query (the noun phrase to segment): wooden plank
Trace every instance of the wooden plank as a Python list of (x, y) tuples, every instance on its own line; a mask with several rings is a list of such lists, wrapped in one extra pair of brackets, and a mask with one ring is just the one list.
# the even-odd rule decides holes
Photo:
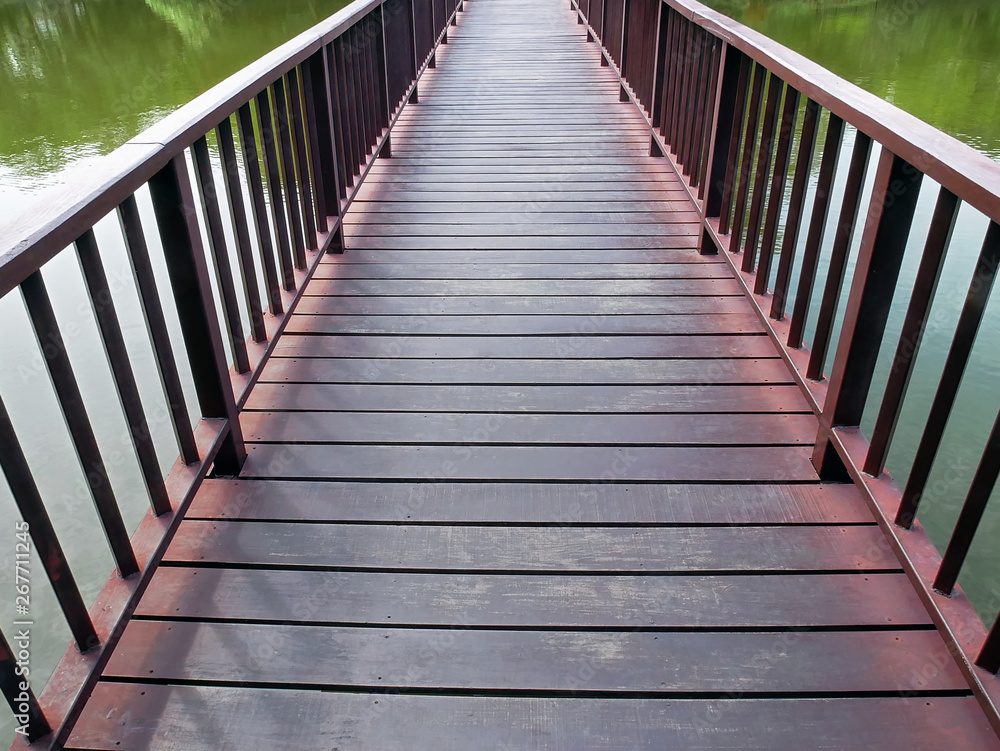
[[(358, 690), (418, 689), (472, 692), (531, 692), (584, 697), (593, 693), (689, 698), (693, 695), (803, 693), (828, 695), (895, 692), (903, 685), (914, 691), (965, 691), (968, 687), (955, 662), (927, 663), (927, 655), (948, 651), (937, 630), (860, 632), (748, 633), (709, 632), (623, 633), (408, 629), (153, 621), (132, 621), (103, 672), (107, 678), (169, 682), (224, 682)], [(582, 681), (577, 674), (578, 665), (588, 665), (588, 678)]]
[(699, 279), (703, 278), (732, 279), (731, 273), (726, 264), (684, 263), (665, 264), (661, 263), (629, 264), (625, 263), (582, 264), (578, 263), (516, 263), (510, 262), (482, 263), (454, 260), (449, 262), (439, 258), (438, 263), (420, 264), (413, 263), (401, 264), (372, 262), (368, 263), (328, 263), (319, 265), (314, 279), (417, 279), (438, 280), (461, 279), (477, 280), (488, 279), (550, 279), (559, 280), (582, 279), (616, 280), (625, 279)]
[(476, 480), (609, 481), (730, 482), (810, 482), (818, 479), (807, 449), (786, 447), (692, 448), (536, 447), (488, 446), (479, 448), (428, 446), (334, 446), (312, 445), (288, 446), (258, 444), (248, 447), (248, 458), (241, 472), (241, 477), (303, 479), (406, 479), (416, 481), (434, 479)]
[(794, 751), (815, 747), (818, 738), (829, 748), (901, 751), (932, 747), (996, 751), (1000, 745), (974, 699), (957, 697), (796, 700), (764, 699), (661, 700), (563, 699), (496, 697), (443, 697), (216, 687), (164, 686), (126, 683), (102, 683), (97, 689), (67, 748), (113, 750), (127, 747), (147, 751), (214, 751), (225, 746), (225, 728), (242, 728), (241, 750), (250, 751), (278, 748), (294, 751), (334, 748), (344, 751), (382, 751), (397, 747), (404, 737), (408, 748), (456, 751), (484, 748), (560, 751), (661, 751), (667, 748), (708, 750), (726, 747)]
[(483, 295), (588, 296), (637, 296), (644, 295), (663, 296), (686, 295), (713, 296), (737, 296), (739, 288), (736, 280), (731, 278), (661, 279), (374, 279), (327, 279), (317, 278), (310, 281), (304, 293), (309, 296), (354, 295), (423, 296)]
[(302, 298), (296, 308), (296, 313), (313, 315), (382, 316), (418, 316), (435, 315), (462, 316), (475, 315), (486, 316), (518, 314), (540, 316), (561, 315), (591, 317), (598, 321), (607, 316), (629, 315), (633, 318), (642, 315), (683, 315), (704, 314), (722, 315), (748, 312), (749, 306), (745, 298), (732, 296), (720, 297), (654, 297), (569, 296), (565, 297), (509, 296), (397, 297), (350, 296), (338, 297), (307, 296)]
[(541, 233), (551, 225), (606, 225), (630, 232), (633, 224), (677, 225), (681, 223), (692, 224), (698, 222), (697, 212), (687, 206), (684, 210), (613, 212), (588, 211), (585, 207), (578, 207), (576, 211), (536, 210), (531, 212), (509, 211), (476, 212), (453, 205), (449, 212), (370, 212), (359, 209), (349, 212), (345, 218), (345, 225), (354, 226), (367, 224), (404, 225), (409, 228), (422, 224), (471, 225), (524, 225), (528, 219), (536, 233)]
[(791, 384), (794, 380), (780, 359), (640, 360), (560, 360), (504, 359), (482, 360), (390, 359), (387, 351), (384, 358), (296, 358), (274, 357), (267, 361), (259, 382), (349, 383), (379, 383), (548, 384), (645, 384), (649, 385), (738, 383), (749, 384)]
[(301, 568), (443, 572), (597, 572), (620, 573), (813, 572), (900, 571), (896, 558), (885, 555), (881, 547), (882, 533), (878, 526), (821, 526), (585, 527), (459, 526), (261, 522), (184, 520), (163, 559), (170, 564), (203, 564)]
[(573, 316), (555, 315), (372, 315), (365, 316), (316, 315), (302, 313), (291, 316), (284, 330), (290, 334), (374, 334), (516, 336), (543, 335), (573, 335), (578, 336), (599, 334), (654, 335), (703, 335), (764, 333), (764, 328), (755, 314), (748, 313), (701, 315), (658, 315), (654, 314), (580, 315)]
[(591, 224), (568, 221), (564, 223), (533, 223), (513, 222), (509, 224), (479, 223), (468, 225), (443, 222), (437, 223), (399, 225), (373, 222), (350, 225), (348, 232), (351, 237), (378, 236), (396, 237), (401, 236), (457, 237), (486, 236), (516, 237), (525, 236), (561, 236), (612, 237), (625, 234), (632, 236), (651, 236), (659, 238), (674, 236), (700, 236), (699, 224), (692, 222), (669, 224), (660, 222), (634, 223), (626, 227), (616, 224)]
[(697, 247), (698, 238), (692, 235), (669, 237), (638, 236), (600, 237), (560, 237), (556, 236), (534, 237), (385, 237), (368, 236), (362, 237), (348, 236), (347, 249), (371, 249), (375, 248), (448, 250), (453, 249), (469, 250), (482, 249), (534, 249), (541, 250), (564, 249), (679, 249), (683, 248), (692, 249)]
[[(588, 574), (552, 575), (389, 573), (282, 569), (200, 568), (169, 566), (158, 569), (136, 612), (137, 617), (342, 624), (477, 628), (481, 627), (611, 629), (794, 629), (849, 627), (879, 628), (926, 627), (932, 622), (902, 573), (832, 574), (732, 574), (723, 576), (679, 574), (668, 577)], [(517, 608), (511, 607), (512, 593), (516, 593)]]
[(299, 384), (269, 383), (257, 385), (247, 401), (245, 409), (255, 411), (349, 411), (403, 412), (574, 413), (643, 413), (666, 414), (689, 413), (812, 413), (798, 386), (768, 385), (693, 385), (671, 386), (570, 385), (548, 386), (467, 385)]
[(620, 525), (697, 524), (847, 524), (874, 523), (873, 516), (856, 488), (850, 484), (758, 485), (601, 484), (595, 485), (503, 483), (428, 483), (415, 486), (405, 483), (348, 483), (212, 479), (205, 482), (190, 508), (186, 518), (223, 518), (253, 520), (338, 521), (432, 523), (539, 523)]
[[(452, 214), (459, 210), (468, 215), (488, 215), (484, 219), (500, 214), (515, 214), (523, 217), (528, 213), (533, 218), (554, 213), (576, 212), (583, 209), (594, 212), (594, 216), (605, 218), (610, 214), (631, 216), (650, 215), (679, 212), (686, 213), (693, 211), (689, 200), (604, 200), (588, 201), (581, 196), (574, 200), (560, 200), (528, 201), (520, 200), (498, 201), (481, 200), (468, 205), (446, 200), (429, 200), (422, 197), (408, 200), (388, 195), (382, 200), (355, 201), (348, 216), (356, 218), (390, 215), (408, 218), (414, 214)], [(394, 140), (394, 149), (398, 143)]]
[(285, 335), (274, 346), (274, 356), (303, 358), (314, 357), (409, 358), (516, 359), (556, 358), (566, 360), (606, 358), (612, 359), (631, 358), (673, 359), (704, 358), (769, 358), (777, 353), (768, 337), (757, 335), (716, 336), (709, 338), (675, 336), (475, 337), (395, 337), (354, 335), (344, 336), (307, 336)]
[(734, 414), (696, 415), (516, 415), (415, 413), (287, 412), (244, 412), (241, 418), (245, 438), (251, 442), (283, 443), (390, 444), (453, 444), (634, 445), (814, 445), (819, 421), (812, 415), (738, 415)]
[[(587, 183), (560, 187), (547, 190), (522, 184), (485, 192), (470, 192), (458, 187), (438, 184), (432, 188), (410, 190), (395, 183), (389, 184), (372, 179), (363, 183), (355, 200), (359, 206), (367, 206), (373, 203), (390, 202), (448, 202), (457, 199), (456, 193), (463, 193), (462, 200), (464, 205), (483, 204), (552, 202), (574, 203), (592, 200), (610, 206), (632, 202), (655, 201), (671, 202), (684, 200), (686, 193), (680, 185), (670, 186), (641, 184), (634, 187), (624, 187), (611, 191)], [(596, 191), (603, 195), (595, 196)]]
[(320, 261), (319, 267), (376, 264), (410, 265), (464, 263), (493, 264), (517, 264), (530, 263), (539, 265), (558, 264), (562, 265), (649, 264), (719, 265), (725, 263), (724, 259), (709, 255), (700, 255), (689, 249), (563, 249), (553, 248), (541, 253), (533, 250), (511, 249), (485, 250), (443, 249), (439, 250), (401, 249), (353, 249), (339, 256), (325, 255)]

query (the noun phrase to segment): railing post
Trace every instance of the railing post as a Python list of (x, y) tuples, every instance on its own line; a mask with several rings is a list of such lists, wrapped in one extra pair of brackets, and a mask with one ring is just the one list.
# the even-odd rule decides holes
[[(621, 32), (621, 39), (619, 61), (619, 70), (622, 80), (626, 82), (626, 63), (628, 26), (628, 22), (630, 6), (630, 0), (623, 0), (623, 14)], [(624, 103), (630, 100), (628, 92), (623, 82), (620, 92), (620, 101)]]
[(406, 0), (409, 4), (410, 33), (412, 50), (411, 69), (410, 77), (413, 87), (407, 102), (411, 104), (415, 104), (419, 103), (418, 84), (416, 80), (421, 63), (419, 57), (417, 31), (416, 9), (414, 4), (415, 0)]
[(822, 477), (841, 472), (830, 444), (831, 432), (835, 427), (860, 425), (871, 385), (919, 194), (922, 173), (883, 147), (877, 169), (871, 200), (864, 227), (861, 246), (838, 346), (813, 457), (814, 464)]
[(183, 154), (175, 157), (149, 181), (149, 185), (171, 285), (202, 415), (206, 418), (220, 418), (228, 421), (228, 433), (215, 460), (215, 474), (235, 476), (239, 473), (247, 454), (225, 356), (221, 332), (210, 285), (206, 260), (197, 223), (194, 200)]
[[(389, 100), (388, 62), (388, 46), (386, 42), (385, 4), (379, 5), (380, 31), (380, 42), (381, 48), (380, 55), (377, 50), (376, 58), (379, 68), (381, 93), (385, 106), (385, 115), (384, 122), (379, 124), (384, 128), (388, 129), (392, 116), (392, 106)], [(387, 129), (383, 146), (380, 152), (380, 158), (392, 158), (391, 134)]]
[[(719, 78), (712, 127), (709, 140), (708, 165), (708, 185), (702, 211), (702, 221), (721, 216), (726, 179), (736, 158), (734, 147), (739, 146), (731, 137), (736, 124), (735, 118), (726, 115), (735, 111), (741, 80), (743, 57), (739, 52), (732, 49), (728, 43), (723, 43), (720, 67), (722, 74)], [(719, 252), (708, 231), (707, 226), (703, 226), (699, 247), (699, 254), (713, 254)]]

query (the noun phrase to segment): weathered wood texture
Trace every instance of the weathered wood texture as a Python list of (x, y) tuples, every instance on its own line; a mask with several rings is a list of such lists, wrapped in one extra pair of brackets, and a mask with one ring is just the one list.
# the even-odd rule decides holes
[(392, 134), (392, 157), (376, 163), (345, 218), (347, 253), (323, 261), (246, 404), (242, 419), (251, 454), (240, 478), (208, 480), (181, 525), (70, 740), (73, 749), (331, 749), (350, 750), (597, 749), (997, 749), (997, 742), (956, 665), (854, 485), (821, 484), (808, 458), (819, 424), (724, 263), (697, 255), (698, 217), (666, 160), (648, 157), (648, 132), (563, 0), (471, 0)]

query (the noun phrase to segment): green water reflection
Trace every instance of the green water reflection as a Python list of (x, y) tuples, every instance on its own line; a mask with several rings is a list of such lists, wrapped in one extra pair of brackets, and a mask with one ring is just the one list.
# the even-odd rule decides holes
[(0, 223), (11, 216), (41, 190), (68, 177), (63, 171), (83, 168), (97, 156), (109, 152), (174, 109), (346, 4), (343, 0), (296, 0), (279, 3), (263, 0), (0, 0)]
[(705, 3), (823, 65), (834, 72), (999, 160), (1000, 155), (1000, 4), (992, 0), (709, 0)]

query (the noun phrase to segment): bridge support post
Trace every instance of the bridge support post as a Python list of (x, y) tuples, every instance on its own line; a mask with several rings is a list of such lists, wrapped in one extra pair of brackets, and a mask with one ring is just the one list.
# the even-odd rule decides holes
[(211, 419), (225, 419), (228, 423), (228, 433), (215, 460), (215, 474), (233, 477), (238, 474), (247, 456), (218, 320), (209, 280), (206, 260), (197, 223), (194, 200), (183, 155), (175, 157), (150, 180), (149, 185), (171, 285), (202, 416)]
[(850, 293), (812, 460), (822, 478), (841, 472), (842, 465), (831, 442), (832, 432), (837, 427), (855, 427), (860, 425), (885, 331), (923, 176), (921, 172), (883, 147), (866, 218), (852, 289)]

